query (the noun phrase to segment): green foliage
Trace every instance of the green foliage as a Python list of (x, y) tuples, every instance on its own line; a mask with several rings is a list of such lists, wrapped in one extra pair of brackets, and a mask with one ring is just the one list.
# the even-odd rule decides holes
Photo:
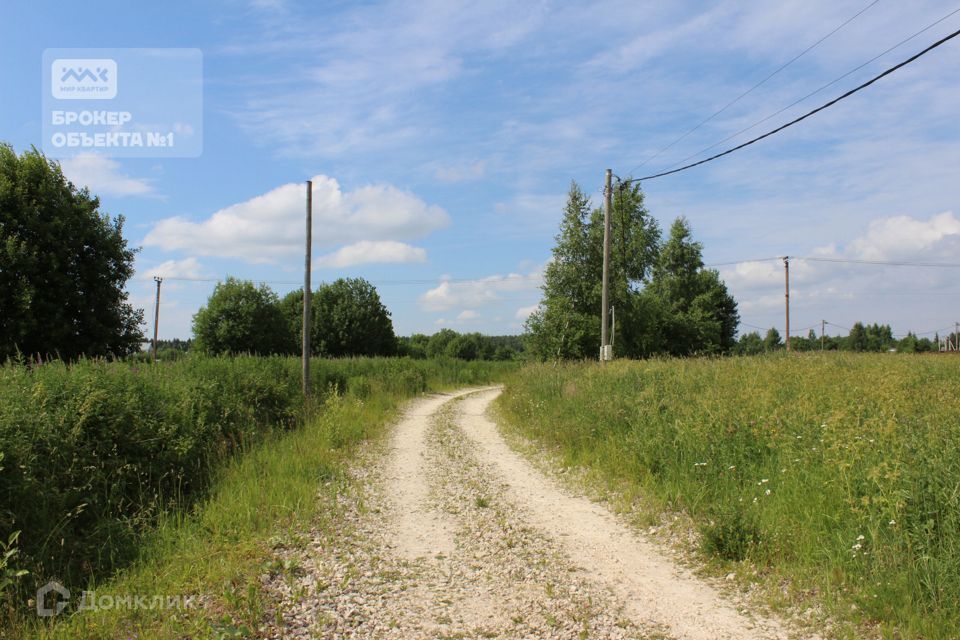
[[(389, 312), (381, 302), (375, 287), (363, 278), (339, 279), (329, 284), (322, 284), (313, 294), (311, 300), (311, 350), (314, 355), (325, 357), (366, 356), (388, 356), (397, 354), (397, 340), (394, 334)], [(300, 353), (301, 349), (303, 318), (303, 290), (299, 289), (289, 293), (278, 303), (288, 346), (286, 352), (290, 354)]]
[[(527, 320), (527, 349), (537, 359), (563, 358), (579, 359), (596, 357), (600, 338), (599, 313), (601, 302), (602, 251), (604, 230), (602, 209), (590, 210), (590, 200), (574, 181), (570, 188), (552, 259), (545, 269), (542, 305)], [(610, 291), (610, 304), (617, 309), (618, 327), (627, 343), (622, 345), (629, 351), (634, 350), (633, 328), (642, 325), (644, 319), (636, 317), (637, 306), (633, 304), (637, 292), (655, 264), (660, 234), (659, 226), (646, 210), (639, 185), (615, 191), (611, 221), (611, 253), (609, 273)]]
[(758, 331), (753, 331), (740, 336), (735, 351), (737, 355), (756, 355), (765, 352), (765, 344)]
[(79, 191), (64, 176), (59, 166), (34, 149), (18, 157), (10, 145), (0, 143), (0, 361), (18, 355), (74, 359), (80, 356), (122, 356), (138, 351), (142, 339), (143, 312), (129, 305), (124, 286), (133, 273), (134, 250), (129, 249), (122, 233), (124, 219), (121, 215), (113, 219), (99, 211), (100, 202), (85, 189)]
[(229, 277), (225, 281), (217, 284), (206, 305), (195, 314), (193, 320), (193, 330), (196, 349), (213, 354), (259, 354), (266, 355), (284, 353), (292, 350), (276, 296), (267, 285), (256, 286), (253, 282)]
[[(300, 363), (297, 358), (213, 357), (193, 356), (155, 366), (92, 361), (31, 367), (9, 364), (0, 368), (0, 450), (5, 455), (0, 474), (0, 538), (21, 529), (20, 547), (22, 565), (30, 568), (41, 584), (53, 575), (79, 585), (90, 575), (101, 575), (134, 559), (140, 537), (165, 511), (189, 505), (204, 495), (224, 460), (273, 434), (297, 426), (301, 421)], [(365, 398), (383, 394), (406, 396), (441, 386), (487, 383), (505, 366), (494, 363), (359, 358), (346, 360), (317, 360), (311, 363), (315, 394), (322, 399), (331, 389)]]
[(772, 327), (766, 333), (763, 341), (764, 351), (774, 351), (783, 347), (783, 342), (779, 332), (776, 328)]
[(509, 383), (500, 403), (512, 426), (562, 454), (564, 466), (585, 466), (600, 472), (615, 487), (643, 496), (645, 512), (681, 510), (690, 515), (703, 535), (703, 550), (721, 560), (750, 562), (778, 593), (781, 585), (790, 584), (788, 607), (816, 592), (830, 612), (853, 619), (879, 626), (885, 637), (923, 638), (952, 637), (960, 624), (960, 408), (956, 402), (957, 370), (953, 359), (924, 356), (836, 353), (746, 358), (701, 359), (525, 366)]
[[(693, 242), (689, 224), (681, 217), (672, 224), (670, 237), (661, 245), (661, 229), (646, 209), (639, 184), (615, 191), (611, 213), (609, 288), (609, 304), (615, 311), (614, 343), (618, 354), (636, 358), (660, 354), (678, 355), (727, 353), (733, 350), (738, 319), (737, 306), (716, 271), (703, 268), (701, 243)], [(600, 338), (600, 322), (603, 232), (603, 210), (590, 208), (590, 201), (575, 182), (570, 189), (552, 259), (545, 270), (542, 303), (526, 322), (527, 349), (535, 359), (594, 359), (597, 355)]]
[[(140, 538), (136, 563), (113, 576), (66, 586), (81, 586), (108, 594), (197, 594), (203, 598), (203, 605), (180, 610), (112, 608), (58, 616), (51, 627), (28, 611), (21, 620), (25, 636), (45, 638), (207, 638), (253, 631), (262, 628), (267, 598), (261, 578), (265, 570), (265, 559), (273, 557), (278, 546), (299, 543), (304, 531), (341, 527), (345, 483), (352, 482), (346, 468), (355, 458), (358, 444), (379, 434), (396, 415), (401, 401), (413, 394), (467, 384), (485, 384), (500, 379), (513, 365), (454, 361), (415, 362), (407, 359), (359, 358), (315, 361), (314, 378), (346, 392), (325, 395), (302, 426), (288, 430), (263, 428), (261, 441), (218, 465), (203, 498), (187, 509), (173, 509)], [(247, 364), (249, 374), (255, 373), (261, 360), (236, 357)], [(159, 366), (174, 375), (184, 363)], [(297, 360), (276, 359), (297, 370)]]
[(448, 346), (453, 340), (457, 338), (459, 334), (451, 329), (443, 328), (434, 334), (429, 340), (426, 347), (427, 356), (431, 358), (437, 358), (446, 355)]
[(723, 354), (731, 352), (736, 343), (735, 337), (739, 319), (736, 302), (728, 292), (717, 271), (703, 268), (702, 244), (693, 240), (689, 223), (682, 217), (673, 222), (669, 239), (661, 246), (650, 284), (641, 294), (651, 300), (650, 306), (657, 319), (652, 329), (657, 334), (651, 350), (633, 349), (634, 353), (645, 351), (644, 356), (657, 353), (681, 356), (694, 354)]
[(319, 353), (326, 357), (392, 355), (396, 353), (396, 340), (389, 312), (382, 303), (374, 286), (365, 280), (359, 278), (337, 279), (331, 284), (321, 286), (313, 298), (318, 302), (314, 320), (319, 339)]

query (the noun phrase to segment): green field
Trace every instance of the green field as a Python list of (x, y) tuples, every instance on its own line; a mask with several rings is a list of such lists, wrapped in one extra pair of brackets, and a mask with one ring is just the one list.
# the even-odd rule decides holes
[(848, 624), (847, 633), (856, 636), (872, 628), (887, 637), (930, 638), (955, 637), (960, 618), (960, 358), (898, 355), (809, 354), (802, 356), (675, 360), (527, 366), (511, 379), (499, 405), (512, 428), (557, 452), (565, 465), (588, 467), (618, 492), (627, 494), (646, 508), (651, 524), (664, 512), (686, 512), (701, 532), (699, 549), (719, 571), (737, 571), (768, 586), (773, 601), (782, 606), (825, 604), (829, 613)]
[[(11, 628), (16, 636), (45, 632), (60, 637), (114, 637), (136, 633), (144, 637), (204, 636), (258, 621), (258, 578), (272, 536), (309, 527), (325, 500), (336, 495), (336, 481), (358, 442), (378, 434), (405, 398), (427, 391), (487, 383), (516, 367), (508, 363), (368, 358), (314, 361), (315, 405), (307, 418), (300, 391), (298, 358), (192, 357), (155, 366), (117, 362), (88, 361), (72, 365), (57, 363), (31, 368), (9, 364), (0, 369), (0, 532), (4, 543), (13, 531), (20, 531), (15, 555), (0, 554), (0, 580), (20, 568), (31, 571), (14, 585), (0, 583), (0, 631)], [(119, 594), (199, 594), (210, 600), (205, 608), (171, 616), (161, 610), (113, 611), (41, 620), (26, 606), (30, 593), (53, 577), (77, 592), (84, 588)]]

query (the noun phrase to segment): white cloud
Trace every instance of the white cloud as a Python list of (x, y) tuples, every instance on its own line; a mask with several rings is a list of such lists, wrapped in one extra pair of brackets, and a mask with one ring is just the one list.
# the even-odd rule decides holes
[[(818, 327), (821, 319), (847, 326), (858, 320), (893, 324), (896, 331), (921, 331), (950, 323), (952, 305), (942, 304), (949, 298), (960, 298), (955, 286), (956, 270), (933, 267), (908, 267), (809, 260), (799, 257), (790, 260), (790, 297), (792, 330), (805, 332), (808, 325)], [(808, 257), (832, 260), (871, 260), (891, 262), (955, 262), (960, 249), (960, 220), (950, 211), (924, 218), (904, 215), (875, 218), (867, 224), (863, 233), (844, 243), (834, 243), (815, 248), (808, 253)], [(746, 262), (721, 269), (721, 275), (736, 298), (745, 322), (761, 324), (773, 321), (782, 329), (784, 302), (784, 272), (782, 262), (773, 260), (765, 262)]]
[(421, 263), (426, 262), (427, 256), (425, 249), (394, 241), (361, 241), (342, 248), (334, 252), (321, 257), (316, 260), (316, 265), (322, 267), (345, 267), (363, 264), (378, 263)]
[(169, 260), (149, 269), (144, 272), (144, 278), (150, 279), (155, 276), (173, 278), (200, 278), (204, 277), (203, 267), (195, 257), (191, 257), (181, 260)]
[[(203, 221), (196, 222), (180, 217), (167, 218), (158, 222), (144, 239), (144, 244), (170, 250), (181, 250), (197, 255), (241, 258), (251, 262), (274, 262), (302, 248), (304, 231), (305, 188), (304, 184), (288, 183), (264, 194), (219, 210)], [(344, 193), (335, 179), (319, 175), (313, 178), (314, 242), (321, 247), (357, 243), (362, 241), (379, 242), (419, 238), (449, 224), (449, 216), (441, 207), (427, 204), (412, 194), (389, 185), (366, 186)]]
[(954, 259), (960, 252), (960, 222), (952, 212), (944, 212), (924, 221), (904, 215), (871, 221), (866, 233), (849, 244), (847, 253), (860, 259), (871, 260), (897, 260), (901, 259), (931, 261), (931, 256)]
[(514, 317), (518, 320), (525, 321), (533, 313), (539, 308), (539, 304), (535, 304), (528, 306), (522, 307), (517, 310)]
[(457, 164), (446, 166), (438, 167), (435, 172), (436, 179), (446, 182), (459, 182), (478, 179), (484, 176), (486, 168), (486, 164), (483, 160), (470, 164)]
[(154, 189), (149, 180), (133, 178), (121, 172), (119, 163), (115, 160), (96, 154), (81, 154), (74, 157), (60, 160), (60, 165), (64, 173), (69, 180), (79, 187), (88, 187), (94, 195), (121, 196), (146, 196), (154, 194)]
[(473, 310), (468, 309), (460, 312), (456, 318), (457, 322), (466, 322), (478, 318), (478, 313)]
[(542, 272), (538, 271), (524, 275), (513, 273), (506, 276), (495, 275), (483, 278), (463, 281), (444, 280), (436, 287), (429, 290), (420, 296), (420, 304), (423, 309), (429, 311), (443, 311), (458, 307), (479, 307), (500, 299), (505, 292), (532, 292), (539, 288), (542, 282)]

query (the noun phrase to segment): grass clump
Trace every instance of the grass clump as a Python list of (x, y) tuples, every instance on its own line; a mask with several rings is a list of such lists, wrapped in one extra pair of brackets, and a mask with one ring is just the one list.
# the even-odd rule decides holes
[[(316, 514), (318, 485), (334, 493), (355, 444), (378, 433), (402, 399), (423, 391), (492, 381), (509, 367), (502, 364), (370, 358), (316, 362), (312, 365), (318, 409), (305, 425), (297, 358), (230, 358), (190, 357), (156, 366), (94, 361), (27, 368), (10, 363), (0, 369), (0, 536), (6, 541), (16, 530), (16, 571), (30, 570), (15, 586), (6, 585), (1, 623), (21, 635), (43, 627), (27, 600), (40, 585), (55, 577), (72, 591), (70, 611), (74, 611), (81, 591), (94, 588), (118, 595), (196, 595), (238, 623), (259, 625), (259, 587), (256, 577), (269, 536)], [(63, 615), (46, 632), (59, 637), (120, 637), (143, 631), (142, 636), (210, 636), (212, 627), (204, 612), (133, 610), (81, 614), (65, 626)]]
[(719, 561), (748, 563), (774, 584), (791, 585), (790, 599), (815, 598), (848, 620), (907, 638), (951, 637), (960, 624), (960, 404), (954, 400), (960, 376), (955, 358), (881, 354), (810, 354), (802, 356), (672, 360), (528, 366), (512, 377), (499, 404), (515, 429), (559, 451), (564, 463), (598, 470), (614, 486), (641, 494), (654, 509), (689, 513), (701, 533), (702, 550)]

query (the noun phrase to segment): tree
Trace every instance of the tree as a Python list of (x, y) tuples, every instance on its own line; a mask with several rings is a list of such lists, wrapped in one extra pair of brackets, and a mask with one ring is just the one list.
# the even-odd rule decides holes
[[(542, 301), (539, 309), (529, 317), (525, 326), (527, 348), (535, 358), (593, 358), (597, 356), (600, 338), (599, 320), (601, 299), (602, 253), (604, 227), (602, 209), (591, 209), (589, 200), (577, 184), (572, 181), (551, 262), (545, 270)], [(660, 235), (659, 227), (645, 208), (641, 188), (637, 185), (615, 191), (611, 215), (611, 257), (609, 270), (610, 304), (617, 309), (617, 329), (620, 333), (619, 345), (627, 355), (636, 355), (636, 328), (645, 325), (636, 315), (639, 309), (633, 302), (655, 261)]]
[(124, 287), (134, 272), (133, 262), (136, 250), (130, 249), (122, 235), (124, 216), (112, 218), (100, 211), (100, 201), (85, 189), (79, 190), (63, 176), (60, 166), (35, 149), (18, 156), (10, 145), (0, 143), (0, 362), (20, 352), (26, 355), (58, 355), (69, 360), (82, 356), (124, 356), (139, 350), (143, 339), (143, 311), (130, 306)]
[(445, 354), (450, 357), (468, 360), (484, 359), (483, 337), (478, 333), (456, 335), (447, 345), (445, 350)]
[(868, 340), (866, 328), (862, 323), (858, 321), (853, 326), (850, 331), (848, 338), (848, 349), (859, 352), (866, 351), (868, 348)]
[(290, 351), (289, 326), (281, 312), (276, 294), (266, 285), (255, 286), (253, 282), (229, 277), (225, 281), (217, 284), (206, 305), (195, 314), (193, 320), (193, 329), (196, 349), (213, 353), (243, 353), (268, 354), (285, 353)]
[(396, 353), (397, 342), (389, 312), (381, 301), (375, 287), (369, 282), (361, 278), (341, 278), (330, 284), (322, 285), (314, 296), (317, 304), (313, 319), (319, 340), (318, 347), (321, 354), (328, 357), (361, 356), (388, 356)]
[(737, 304), (715, 270), (705, 269), (702, 258), (702, 244), (693, 240), (689, 223), (681, 216), (672, 224), (669, 238), (660, 250), (652, 278), (643, 295), (650, 298), (649, 308), (659, 316), (659, 341), (658, 350), (673, 355), (729, 353), (736, 344), (735, 336), (739, 319)]
[(759, 333), (755, 331), (752, 332), (741, 335), (737, 345), (736, 351), (738, 355), (755, 355), (764, 352), (764, 342)]
[(426, 348), (426, 353), (429, 358), (436, 358), (446, 355), (447, 345), (459, 335), (457, 332), (447, 328), (443, 328), (438, 331), (430, 338)]
[(778, 350), (783, 347), (781, 336), (775, 327), (771, 327), (767, 332), (763, 341), (764, 349), (767, 351), (771, 351)]
[[(350, 279), (339, 279), (329, 284), (322, 284), (313, 294), (311, 300), (311, 351), (313, 355), (329, 357), (360, 356), (384, 356), (397, 354), (398, 346), (389, 312), (382, 303), (374, 286), (363, 278)], [(303, 288), (288, 292), (277, 304), (283, 318), (286, 336), (287, 351), (294, 354), (301, 353), (303, 317)]]

